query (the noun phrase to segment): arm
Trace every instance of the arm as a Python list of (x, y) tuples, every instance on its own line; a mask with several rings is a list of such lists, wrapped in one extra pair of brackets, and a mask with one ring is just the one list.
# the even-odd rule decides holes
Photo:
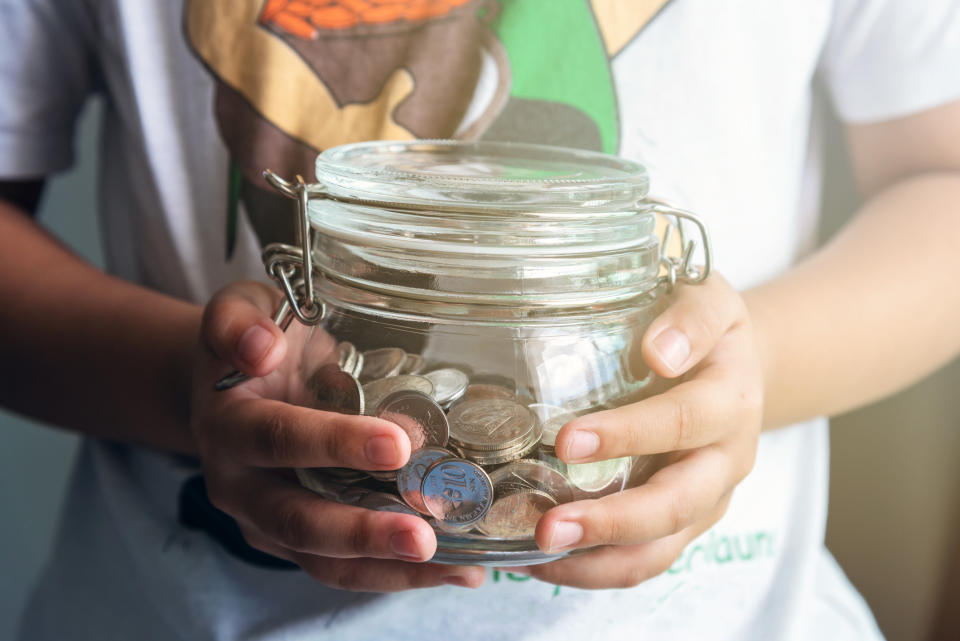
[(960, 351), (960, 293), (955, 284), (960, 262), (960, 106), (957, 102), (898, 120), (848, 128), (850, 153), (857, 182), (867, 201), (855, 217), (827, 246), (781, 277), (744, 293), (753, 320), (765, 373), (764, 428), (782, 426), (819, 415), (831, 415), (846, 411), (900, 390), (949, 361)]
[(596, 500), (571, 503), (551, 509), (537, 524), (537, 542), (545, 551), (602, 546), (583, 555), (528, 569), (531, 574), (547, 581), (585, 587), (631, 586), (667, 570), (687, 544), (723, 517), (734, 488), (752, 469), (761, 426), (769, 428), (849, 409), (898, 390), (946, 362), (960, 351), (960, 294), (954, 285), (960, 239), (960, 114), (960, 102), (897, 120), (851, 128), (849, 134), (856, 177), (869, 202), (830, 244), (781, 277), (740, 295), (715, 274), (698, 288), (680, 287), (670, 307), (652, 322), (642, 340), (642, 359), (659, 375), (679, 380), (673, 389), (633, 404), (577, 418), (557, 433), (556, 449), (562, 460), (579, 463), (628, 455), (669, 453), (669, 463), (641, 486)]
[(0, 388), (0, 404), (25, 415), (101, 438), (114, 439), (182, 453), (195, 453), (196, 448), (188, 428), (190, 362), (200, 323), (200, 308), (109, 276), (83, 261), (38, 226), (14, 200), (27, 204), (36, 200), (37, 188), (28, 186), (6, 190), (8, 200), (0, 199), (0, 300), (5, 302), (0, 324), (3, 384)]
[[(235, 284), (216, 297), (204, 309), (108, 276), (76, 257), (35, 224), (22, 208), (0, 199), (0, 330), (5, 338), (0, 344), (0, 403), (25, 414), (93, 436), (200, 456), (211, 501), (235, 518), (248, 541), (261, 550), (296, 563), (322, 583), (347, 589), (389, 591), (448, 584), (473, 588), (483, 582), (483, 569), (425, 564), (436, 547), (434, 532), (424, 520), (407, 514), (378, 513), (327, 501), (300, 487), (285, 468), (325, 466), (388, 470), (401, 466), (409, 455), (409, 439), (398, 426), (374, 417), (340, 415), (293, 406), (273, 399), (284, 397), (282, 364), (288, 341), (264, 311), (274, 307), (277, 291), (256, 283)], [(213, 382), (235, 367), (258, 379), (223, 393), (213, 392)]]

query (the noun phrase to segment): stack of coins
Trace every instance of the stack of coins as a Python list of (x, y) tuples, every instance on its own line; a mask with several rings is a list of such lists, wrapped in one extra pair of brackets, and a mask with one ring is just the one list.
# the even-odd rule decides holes
[(525, 457), (537, 446), (541, 435), (541, 427), (536, 414), (526, 407), (513, 400), (494, 399), (490, 400), (467, 400), (452, 408), (448, 417), (450, 424), (450, 443), (462, 456), (485, 466), (495, 465)]
[(338, 344), (338, 362), (320, 366), (307, 381), (317, 409), (382, 417), (400, 426), (410, 437), (412, 453), (406, 465), (398, 470), (364, 472), (339, 468), (319, 468), (296, 470), (301, 484), (327, 498), (366, 508), (424, 515), (439, 530), (458, 533), (474, 532), (489, 538), (508, 539), (532, 537), (537, 520), (550, 508), (566, 502), (622, 489), (630, 472), (630, 458), (579, 465), (566, 465), (556, 457), (553, 448), (558, 430), (577, 415), (561, 407), (541, 404), (525, 404), (508, 385), (472, 379), (464, 371), (453, 367), (430, 369), (424, 357), (393, 346), (361, 352), (348, 341)]

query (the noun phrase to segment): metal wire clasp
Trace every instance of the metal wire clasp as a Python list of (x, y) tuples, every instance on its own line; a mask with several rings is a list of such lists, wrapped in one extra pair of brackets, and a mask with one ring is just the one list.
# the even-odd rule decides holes
[(263, 176), (270, 185), (284, 195), (298, 201), (297, 246), (282, 243), (272, 243), (263, 248), (262, 259), (268, 276), (279, 284), (285, 295), (291, 310), (301, 322), (307, 325), (317, 325), (325, 315), (325, 305), (315, 298), (311, 254), (312, 238), (308, 215), (308, 204), (310, 195), (306, 184), (301, 176), (297, 174), (295, 183), (285, 180), (268, 169), (263, 172)]
[[(711, 240), (705, 224), (693, 213), (673, 206), (664, 200), (648, 197), (645, 201), (653, 212), (662, 215), (666, 223), (660, 244), (660, 263), (663, 273), (658, 280), (658, 287), (662, 287), (668, 294), (672, 292), (678, 282), (693, 285), (702, 283), (711, 274), (713, 260)], [(696, 239), (687, 239), (684, 229), (683, 221), (689, 221), (697, 228), (702, 249), (703, 265), (698, 267), (693, 262), (698, 244)], [(680, 247), (680, 255), (670, 255), (670, 249), (675, 234), (679, 235)]]

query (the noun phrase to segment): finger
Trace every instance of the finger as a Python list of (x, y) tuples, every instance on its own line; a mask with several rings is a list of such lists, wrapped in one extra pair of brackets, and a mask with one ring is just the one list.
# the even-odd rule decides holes
[(301, 407), (270, 399), (248, 398), (221, 405), (221, 412), (202, 429), (203, 436), (202, 451), (205, 443), (215, 444), (215, 457), (224, 457), (236, 463), (257, 467), (345, 467), (364, 470), (394, 470), (405, 464), (410, 454), (409, 436), (396, 424), (375, 417), (343, 414)]
[(272, 544), (294, 552), (342, 558), (367, 557), (422, 562), (432, 558), (436, 550), (436, 537), (431, 527), (419, 516), (369, 510), (326, 500), (290, 481), (269, 472), (247, 473), (229, 483), (213, 477), (208, 478), (208, 492), (213, 503), (245, 525), (251, 526)]
[(339, 559), (292, 551), (274, 543), (252, 526), (240, 524), (244, 539), (253, 547), (272, 556), (298, 564), (314, 578), (329, 586), (344, 589), (383, 592), (447, 585), (477, 589), (484, 581), (486, 572), (482, 568), (474, 566), (443, 566), (435, 564), (419, 564), (388, 560), (356, 559)]
[(250, 376), (263, 376), (274, 370), (285, 357), (286, 343), (283, 333), (271, 318), (277, 299), (277, 292), (260, 283), (246, 282), (232, 285), (216, 294), (205, 307), (200, 334), (204, 342), (220, 360)]
[(433, 564), (417, 564), (395, 561), (368, 559), (338, 559), (294, 553), (293, 558), (309, 575), (324, 584), (338, 589), (356, 591), (385, 592), (450, 585), (469, 588), (478, 588), (483, 584), (486, 572), (481, 566), (452, 566)]
[(584, 548), (602, 545), (629, 545), (647, 542), (680, 532), (708, 515), (739, 480), (734, 471), (729, 454), (719, 448), (706, 448), (689, 454), (659, 471), (644, 485), (598, 499), (570, 503), (550, 509), (538, 522), (535, 535), (537, 543), (545, 552), (552, 553), (571, 548)]
[[(633, 587), (670, 569), (687, 545), (707, 530), (723, 516), (729, 503), (729, 495), (705, 518), (680, 532), (649, 542), (631, 546), (606, 546), (548, 564), (519, 569), (521, 573), (526, 573), (540, 580), (555, 584), (587, 589), (628, 588)], [(518, 569), (508, 569), (515, 573)]]
[(582, 416), (568, 423), (556, 434), (555, 448), (558, 456), (567, 463), (577, 463), (604, 460), (625, 456), (634, 456), (692, 449), (720, 441), (731, 431), (752, 419), (753, 404), (744, 404), (727, 384), (708, 378), (698, 378), (678, 385), (665, 392), (631, 404)]
[(293, 562), (293, 558), (294, 552), (275, 544), (253, 527), (247, 524), (237, 522), (245, 541), (252, 547), (260, 551), (280, 559)]
[(681, 286), (677, 288), (675, 296), (669, 307), (653, 321), (646, 331), (640, 344), (642, 360), (657, 374), (667, 378), (676, 377), (686, 372), (708, 354), (727, 330), (747, 318), (745, 306), (741, 298), (721, 276), (714, 274), (698, 286)]

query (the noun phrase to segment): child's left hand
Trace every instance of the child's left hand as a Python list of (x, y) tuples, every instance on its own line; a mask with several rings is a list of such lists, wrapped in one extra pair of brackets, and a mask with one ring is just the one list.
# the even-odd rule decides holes
[(753, 468), (761, 426), (763, 399), (763, 370), (749, 314), (742, 297), (721, 277), (713, 275), (701, 285), (680, 287), (671, 306), (653, 322), (642, 338), (642, 358), (660, 377), (684, 377), (668, 391), (633, 404), (580, 417), (564, 426), (556, 439), (556, 452), (564, 461), (581, 463), (618, 457), (670, 452), (670, 463), (641, 486), (595, 500), (578, 501), (553, 508), (537, 523), (536, 543), (545, 551), (597, 547), (583, 555), (525, 569), (535, 577), (548, 582), (584, 588), (631, 587), (668, 569), (689, 542), (719, 520), (725, 512), (734, 488)]

